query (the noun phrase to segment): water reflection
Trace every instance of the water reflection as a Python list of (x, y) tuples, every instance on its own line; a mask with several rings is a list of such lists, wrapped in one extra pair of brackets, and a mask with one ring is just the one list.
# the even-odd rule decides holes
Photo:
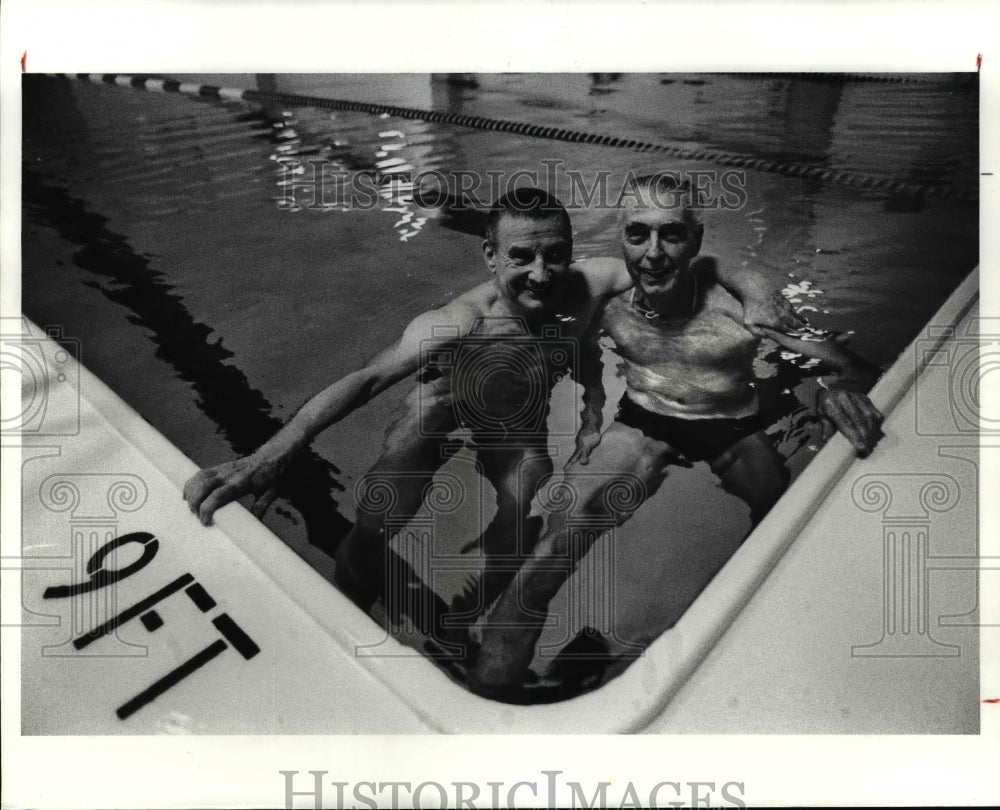
[[(365, 138), (359, 141), (352, 137), (358, 133), (357, 116), (303, 109), (289, 110), (280, 105), (265, 104), (262, 109), (274, 128), (275, 151), (270, 157), (277, 165), (279, 195), (275, 200), (280, 209), (295, 213), (307, 209), (326, 211), (353, 211), (361, 207), (374, 207), (384, 213), (398, 215), (392, 225), (402, 243), (418, 235), (434, 214), (421, 207), (419, 192), (413, 179), (447, 165), (454, 157), (453, 151), (440, 146), (435, 125), (417, 120), (400, 121), (377, 132), (377, 140), (373, 140), (367, 127), (360, 129)], [(257, 77), (259, 89), (276, 93), (296, 88), (284, 87), (285, 77), (265, 73)], [(459, 77), (453, 81), (450, 73), (448, 81), (434, 82), (434, 88), (444, 87), (449, 98), (459, 99), (462, 89), (477, 86)]]
[[(254, 107), (40, 79), (35, 90), (25, 83), (26, 224), (45, 228), (25, 233), (25, 308), (37, 321), (64, 324), (87, 345), (117, 347), (97, 364), (114, 388), (202, 465), (246, 453), (274, 432), (308, 396), (396, 340), (404, 324), (487, 278), (480, 255), (483, 212), (455, 194), (433, 206), (407, 176), (430, 170), (511, 173), (555, 157), (586, 173), (609, 168), (616, 183), (632, 168), (664, 168), (633, 152), (420, 122), (273, 104)], [(478, 75), (475, 84), (413, 76), (382, 78), (261, 76), (260, 90), (359, 95), (381, 101), (662, 141), (689, 141), (701, 147), (883, 173), (957, 188), (976, 179), (976, 94), (942, 79), (901, 87), (769, 77), (698, 76)], [(976, 259), (976, 206), (901, 195), (853, 192), (830, 184), (750, 171), (747, 207), (733, 213), (705, 212), (712, 225), (706, 250), (728, 265), (745, 263), (769, 274), (819, 330), (856, 331), (857, 349), (882, 365), (892, 360)], [(546, 630), (556, 696), (596, 684), (622, 663), (614, 660), (673, 623), (750, 528), (746, 501), (721, 489), (707, 462), (691, 467), (672, 467), (666, 485), (618, 531), (618, 549), (598, 540), (557, 600), (566, 631)], [(488, 527), (519, 522), (525, 515), (496, 509), (497, 482), (485, 481), (471, 448), (441, 441), (447, 456), (435, 481), (459, 481), (467, 499), (458, 510), (397, 524), (388, 569), (411, 601), (387, 606), (402, 636), (423, 647), (452, 603), (482, 609), (480, 550), (462, 550)], [(392, 390), (332, 431), (286, 480), (286, 519), (268, 518), (285, 539), (301, 533), (331, 553), (353, 524), (355, 504), (338, 489), (360, 479), (381, 450), (383, 427), (394, 417), (404, 393)], [(810, 408), (818, 367), (766, 344), (755, 361), (756, 376), (775, 394), (768, 438), (793, 476), (807, 463), (820, 439)], [(308, 207), (310, 159), (351, 177), (370, 175), (374, 206), (368, 211)], [(573, 211), (577, 255), (618, 256), (615, 211), (593, 207)], [(552, 387), (547, 442), (560, 469), (573, 448), (567, 425), (579, 411), (576, 385), (568, 378)], [(135, 362), (129, 350), (147, 344), (191, 390), (153, 397), (161, 367)], [(587, 581), (598, 581), (603, 560), (614, 560), (613, 595), (588, 606), (569, 598)], [(604, 348), (607, 425), (624, 386), (610, 348)], [(59, 269), (49, 259), (48, 239), (66, 241), (78, 265)], [(600, 610), (610, 602), (621, 605), (619, 637), (608, 637)], [(580, 651), (607, 655), (589, 670), (573, 659)], [(298, 212), (278, 208), (298, 181)], [(666, 521), (686, 543), (659, 544)], [(449, 570), (427, 573), (428, 553), (448, 561)], [(714, 168), (710, 162), (687, 161), (668, 168)], [(710, 496), (719, 499), (704, 511), (690, 508)], [(527, 537), (540, 528), (525, 520)]]

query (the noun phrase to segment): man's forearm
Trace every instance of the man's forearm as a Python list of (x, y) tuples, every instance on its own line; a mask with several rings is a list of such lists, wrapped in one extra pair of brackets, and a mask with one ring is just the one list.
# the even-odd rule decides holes
[(852, 353), (848, 352), (848, 360), (835, 370), (828, 384), (860, 393), (867, 393), (877, 381), (880, 371), (877, 367)]
[(584, 339), (581, 343), (580, 372), (579, 383), (583, 386), (581, 420), (582, 424), (599, 430), (602, 422), (603, 410), (606, 400), (606, 396), (603, 384), (603, 363), (601, 359), (601, 349), (595, 337)]
[(815, 340), (807, 341), (766, 328), (765, 332), (780, 345), (787, 349), (817, 360), (832, 373), (830, 384), (839, 387), (863, 393), (868, 391), (878, 378), (879, 369), (850, 350), (831, 339), (820, 341)]
[(337, 422), (369, 400), (373, 394), (370, 376), (362, 369), (348, 375), (329, 386), (306, 402), (286, 425), (274, 436), (258, 449), (255, 454), (263, 460), (282, 463), (305, 447), (324, 429)]
[(585, 389), (581, 417), (581, 426), (585, 426), (599, 431), (603, 421), (603, 409), (606, 399), (602, 384), (598, 383), (595, 389), (592, 390), (592, 395), (588, 397)]

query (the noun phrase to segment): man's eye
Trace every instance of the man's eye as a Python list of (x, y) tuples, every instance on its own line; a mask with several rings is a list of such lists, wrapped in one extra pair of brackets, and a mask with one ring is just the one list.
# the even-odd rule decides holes
[(682, 228), (673, 227), (665, 229), (660, 235), (660, 238), (664, 241), (671, 244), (675, 244), (683, 242), (687, 236), (687, 232)]
[(546, 257), (549, 262), (555, 263), (564, 261), (567, 253), (562, 249), (555, 249), (548, 252)]
[(640, 244), (646, 240), (648, 233), (645, 229), (630, 229), (626, 231), (626, 239), (633, 244)]

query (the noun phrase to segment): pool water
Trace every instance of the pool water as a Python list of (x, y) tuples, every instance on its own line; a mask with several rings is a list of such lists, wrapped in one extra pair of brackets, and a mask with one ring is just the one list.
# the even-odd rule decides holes
[[(613, 188), (631, 171), (720, 169), (709, 161), (664, 161), (639, 152), (359, 113), (198, 99), (70, 79), (27, 76), (24, 81), (23, 310), (31, 318), (81, 340), (82, 361), (180, 449), (204, 467), (250, 452), (274, 433), (308, 397), (394, 341), (407, 321), (485, 280), (476, 215), (420, 208), (398, 181), (401, 172), (493, 172), (505, 181), (524, 169), (546, 178), (552, 161), (559, 161), (552, 190), (566, 201), (573, 197), (569, 174), (607, 172)], [(859, 190), (756, 170), (745, 172), (746, 204), (736, 211), (706, 211), (704, 251), (729, 264), (747, 264), (768, 275), (818, 328), (852, 334), (851, 348), (884, 368), (893, 361), (978, 260), (978, 85), (965, 76), (919, 74), (902, 83), (740, 75), (480, 75), (477, 87), (453, 85), (425, 74), (375, 76), (196, 76), (214, 84), (380, 102), (522, 121), (903, 179), (942, 192), (919, 196)], [(747, 505), (722, 491), (705, 464), (672, 471), (666, 485), (613, 538), (597, 543), (574, 580), (611, 582), (615, 631), (607, 632), (600, 605), (573, 603), (568, 586), (553, 605), (554, 619), (542, 640), (556, 650), (594, 626), (612, 654), (636, 649), (673, 624), (751, 529)], [(353, 488), (381, 451), (383, 429), (409, 387), (403, 382), (328, 430), (286, 475), (281, 495), (264, 522), (327, 577), (333, 571), (330, 555), (355, 518)], [(777, 378), (786, 391), (787, 413), (769, 432), (795, 476), (819, 450), (821, 432), (808, 410), (816, 394), (815, 374), (765, 343), (756, 367), (760, 376)], [(370, 171), (383, 194), (368, 211), (309, 205), (304, 159), (322, 160), (351, 177)], [(434, 549), (453, 554), (493, 515), (492, 490), (475, 472), (468, 454), (448, 463), (467, 482), (468, 504), (437, 521)], [(614, 209), (595, 206), (572, 208), (576, 257), (617, 255)], [(567, 380), (553, 392), (553, 435), (577, 407), (578, 388)], [(606, 351), (607, 425), (623, 386), (611, 350)], [(471, 554), (468, 571), (440, 576), (433, 586), (446, 601), (478, 565)], [(552, 439), (557, 466), (572, 450), (572, 437)]]

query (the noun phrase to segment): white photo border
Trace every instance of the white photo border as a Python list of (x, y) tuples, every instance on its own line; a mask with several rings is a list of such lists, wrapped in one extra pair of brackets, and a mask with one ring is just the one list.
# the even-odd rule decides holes
[[(997, 235), (1000, 158), (1000, 8), (987, 2), (751, 3), (555, 2), (388, 2), (352, 3), (146, 2), (6, 0), (1, 11), (0, 92), (2, 99), (2, 316), (20, 314), (20, 62), (24, 53), (28, 72), (152, 72), (561, 71), (973, 71), (981, 55), (981, 172), (993, 172), (981, 180), (981, 288), (983, 315), (998, 313)], [(632, 781), (649, 786), (661, 781), (745, 782), (748, 805), (867, 804), (984, 804), (1000, 802), (1000, 704), (983, 704), (980, 735), (965, 737), (738, 737), (667, 736), (573, 737), (169, 737), (21, 738), (17, 630), (3, 628), (3, 806), (76, 807), (284, 806), (283, 770), (326, 770), (334, 780), (473, 782), (535, 780), (543, 770), (563, 770), (563, 779)], [(1000, 696), (1000, 632), (982, 633), (981, 696)], [(2, 535), (16, 539), (19, 529), (17, 464), (3, 470)], [(999, 536), (996, 499), (983, 498), (980, 535), (984, 544)], [(982, 482), (1000, 481), (999, 464), (983, 453)], [(996, 380), (981, 392), (984, 409), (997, 413)], [(665, 33), (663, 49), (650, 48), (650, 36), (660, 26)], [(1, 396), (15, 402), (19, 391), (5, 389)]]

